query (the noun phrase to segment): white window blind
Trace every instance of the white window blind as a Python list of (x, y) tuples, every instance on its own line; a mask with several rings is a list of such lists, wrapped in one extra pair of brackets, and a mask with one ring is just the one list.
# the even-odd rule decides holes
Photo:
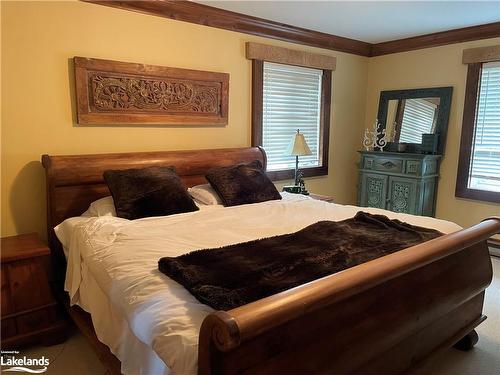
[(433, 125), (436, 107), (436, 105), (424, 99), (407, 99), (405, 102), (403, 117), (402, 121), (399, 142), (416, 143), (421, 143), (422, 138), (421, 134), (428, 134), (432, 132)]
[(299, 157), (300, 168), (319, 166), (320, 159), (319, 154), (322, 75), (322, 70), (274, 63), (264, 62), (263, 91), (263, 118), (262, 143), (267, 155), (267, 170), (282, 170), (295, 168), (295, 157), (285, 155), (285, 150), (298, 128), (304, 135), (313, 155)]
[(500, 62), (483, 64), (480, 85), (479, 96), (477, 110), (470, 170), (469, 177), (469, 188), (490, 191), (500, 192)]

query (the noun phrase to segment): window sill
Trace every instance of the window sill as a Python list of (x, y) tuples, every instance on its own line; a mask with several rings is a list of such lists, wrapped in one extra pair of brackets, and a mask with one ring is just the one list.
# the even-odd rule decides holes
[(474, 189), (467, 188), (465, 189), (456, 189), (455, 196), (459, 198), (463, 198), (475, 200), (483, 201), (487, 202), (500, 203), (500, 192), (496, 192)]
[[(268, 171), (266, 172), (268, 177), (273, 181), (287, 180), (294, 179), (295, 169), (287, 169), (289, 170)], [(302, 172), (303, 177), (308, 177), (323, 176), (328, 175), (328, 166), (319, 166), (321, 167), (302, 168), (298, 169)]]

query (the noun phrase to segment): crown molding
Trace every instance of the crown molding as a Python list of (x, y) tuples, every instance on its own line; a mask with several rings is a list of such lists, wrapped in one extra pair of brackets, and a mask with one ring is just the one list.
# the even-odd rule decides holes
[(370, 56), (377, 56), (420, 49), (470, 41), (498, 37), (500, 37), (500, 22), (486, 24), (434, 33), (408, 38), (373, 44), (372, 45)]
[(369, 57), (389, 54), (489, 38), (500, 37), (500, 22), (450, 30), (413, 37), (373, 44), (357, 40), (316, 31), (229, 11), (190, 1), (164, 0), (136, 0), (126, 1), (104, 0), (80, 0), (84, 2), (102, 5), (187, 22), (253, 35), (304, 45)]
[(129, 10), (172, 19), (243, 33), (326, 49), (339, 51), (364, 56), (369, 56), (371, 47), (370, 43), (324, 33), (267, 20), (221, 9), (189, 1), (158, 0), (154, 1), (124, 1), (80, 0), (85, 2)]

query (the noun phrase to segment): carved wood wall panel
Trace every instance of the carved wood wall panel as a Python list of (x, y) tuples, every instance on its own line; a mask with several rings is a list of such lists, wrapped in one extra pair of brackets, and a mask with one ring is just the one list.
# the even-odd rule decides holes
[(176, 125), (227, 125), (228, 117), (228, 102), (229, 74), (182, 69), (79, 57), (74, 57), (78, 124), (153, 124)]

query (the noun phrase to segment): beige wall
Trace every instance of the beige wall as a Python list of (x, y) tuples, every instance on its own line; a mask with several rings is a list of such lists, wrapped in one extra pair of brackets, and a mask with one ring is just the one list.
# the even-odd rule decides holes
[[(1, 2), (2, 60), (2, 75), (1, 204), (1, 234), (6, 235), (34, 231), (45, 234), (45, 181), (40, 159), (41, 154), (66, 154), (235, 147), (250, 146), (251, 115), (251, 63), (244, 58), (244, 45), (246, 41), (255, 41), (337, 56), (337, 69), (334, 73), (330, 150), (330, 173), (328, 177), (309, 179), (307, 188), (314, 192), (334, 195), (340, 203), (355, 203), (357, 175), (355, 165), (357, 158), (356, 150), (363, 131), (368, 58), (290, 44), (212, 28), (79, 2), (37, 2)], [(225, 127), (118, 127), (78, 126), (75, 122), (72, 61), (74, 55), (203, 70), (226, 72), (230, 74), (229, 124)]]
[(437, 217), (453, 221), (464, 226), (472, 225), (489, 216), (500, 215), (500, 205), (496, 204), (455, 198), (455, 186), (458, 162), (466, 77), (466, 66), (461, 64), (462, 53), (463, 49), (491, 45), (500, 44), (500, 38), (491, 39), (432, 48), (371, 58), (368, 67), (368, 79), (365, 126), (370, 126), (377, 114), (380, 91), (388, 90), (448, 86), (453, 86), (453, 93), (445, 156), (442, 162), (437, 201)]

